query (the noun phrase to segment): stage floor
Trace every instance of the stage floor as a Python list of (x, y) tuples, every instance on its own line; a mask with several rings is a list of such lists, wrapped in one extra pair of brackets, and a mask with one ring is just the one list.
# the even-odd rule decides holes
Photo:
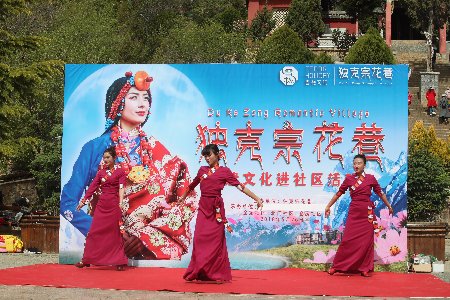
[(352, 275), (337, 275), (331, 276), (324, 272), (291, 268), (263, 271), (232, 270), (233, 282), (222, 284), (204, 284), (185, 282), (182, 278), (185, 269), (163, 268), (129, 268), (123, 272), (119, 272), (112, 268), (106, 267), (94, 267), (78, 269), (71, 265), (47, 264), (38, 264), (29, 266), (5, 269), (0, 271), (0, 285), (25, 285), (67, 288), (105, 289), (122, 290), (163, 291), (209, 293), (288, 295), (321, 296), (386, 297), (450, 297), (450, 284), (443, 281), (430, 274), (408, 274), (381, 272), (373, 273), (371, 278), (364, 278), (358, 274)]

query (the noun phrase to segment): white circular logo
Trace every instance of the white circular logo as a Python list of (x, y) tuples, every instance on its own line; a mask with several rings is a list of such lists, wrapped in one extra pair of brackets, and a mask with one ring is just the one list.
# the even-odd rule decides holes
[(295, 84), (298, 79), (298, 72), (295, 67), (291, 66), (285, 66), (280, 72), (280, 80), (284, 85), (291, 86)]

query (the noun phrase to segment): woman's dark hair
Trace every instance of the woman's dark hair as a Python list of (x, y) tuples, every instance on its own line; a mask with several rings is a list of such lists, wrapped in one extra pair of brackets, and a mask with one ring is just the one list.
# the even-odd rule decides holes
[(203, 149), (201, 153), (203, 157), (204, 156), (210, 154), (210, 152), (214, 153), (215, 155), (219, 155), (219, 149), (217, 145), (215, 144), (207, 144)]
[[(128, 77), (122, 77), (120, 78), (115, 80), (112, 84), (108, 89), (106, 94), (105, 109), (105, 116), (107, 119), (113, 104), (113, 103), (119, 94), (124, 85), (127, 83)], [(120, 119), (120, 116), (116, 116), (115, 120), (114, 118), (114, 123), (105, 131), (107, 131), (112, 127), (116, 125)], [(150, 108), (152, 103), (152, 98), (150, 89), (147, 90), (147, 91), (149, 98), (149, 102)], [(148, 114), (147, 116), (142, 125), (145, 124), (148, 118)]]
[(358, 159), (356, 158), (361, 158), (364, 162), (365, 165), (366, 163), (366, 158), (364, 154), (358, 154), (354, 156), (353, 160)]
[(117, 154), (116, 156), (115, 146), (112, 146), (108, 148), (104, 151), (104, 153), (108, 153), (114, 158), (116, 158)]

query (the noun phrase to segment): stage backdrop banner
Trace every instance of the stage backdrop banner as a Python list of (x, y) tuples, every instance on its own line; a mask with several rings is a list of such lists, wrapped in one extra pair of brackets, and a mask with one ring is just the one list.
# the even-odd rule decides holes
[[(407, 87), (408, 69), (406, 65), (287, 65), (201, 64), (197, 65), (66, 65), (65, 82), (60, 243), (60, 263), (73, 263), (81, 259), (86, 235), (92, 221), (85, 208), (78, 213), (75, 208), (97, 171), (103, 152), (112, 142), (109, 131), (105, 132), (105, 101), (108, 88), (128, 71), (146, 71), (153, 79), (151, 86), (152, 101), (149, 117), (143, 128), (151, 143), (161, 145), (165, 151), (163, 163), (175, 157), (187, 165), (188, 180), (193, 180), (200, 166), (206, 165), (200, 150), (209, 143), (216, 143), (225, 153), (220, 163), (229, 167), (241, 183), (263, 199), (265, 209), (258, 211), (254, 202), (234, 187), (226, 186), (223, 192), (227, 219), (234, 230), (226, 236), (232, 267), (241, 269), (280, 268), (289, 265), (282, 257), (267, 256), (271, 248), (319, 249), (303, 262), (330, 263), (341, 240), (351, 199), (348, 190), (332, 208), (330, 217), (325, 219), (324, 208), (348, 174), (354, 173), (352, 162), (355, 154), (365, 154), (367, 158), (366, 173), (374, 175), (394, 209), (394, 215), (390, 215), (382, 200), (373, 193), (371, 199), (374, 203), (378, 226), (375, 231), (375, 263), (386, 264), (405, 260), (407, 253), (406, 221), (407, 147), (408, 126), (407, 119)], [(140, 213), (135, 215), (141, 228), (125, 228), (126, 232), (141, 237), (146, 245), (157, 245), (163, 253), (172, 253), (169, 260), (130, 260), (130, 265), (184, 267), (189, 262), (195, 223), (195, 209), (198, 204), (200, 191), (198, 186), (196, 192), (188, 201), (193, 209), (192, 216), (186, 206), (160, 204), (159, 210), (154, 210), (155, 200), (141, 203)], [(160, 223), (172, 218), (165, 228), (187, 226), (182, 233), (162, 229)], [(187, 249), (187, 253), (177, 253), (181, 245)], [(148, 193), (152, 193), (152, 183), (147, 184)], [(180, 245), (167, 244), (176, 240)], [(133, 200), (127, 199), (131, 208)]]

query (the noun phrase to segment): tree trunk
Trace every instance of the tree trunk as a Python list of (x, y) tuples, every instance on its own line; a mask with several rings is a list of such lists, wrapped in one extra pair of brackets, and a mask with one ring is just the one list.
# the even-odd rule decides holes
[(429, 15), (430, 16), (428, 30), (427, 43), (428, 47), (427, 64), (427, 72), (433, 71), (432, 70), (432, 60), (433, 52), (432, 54), (433, 48), (433, 12), (434, 11), (430, 10)]

